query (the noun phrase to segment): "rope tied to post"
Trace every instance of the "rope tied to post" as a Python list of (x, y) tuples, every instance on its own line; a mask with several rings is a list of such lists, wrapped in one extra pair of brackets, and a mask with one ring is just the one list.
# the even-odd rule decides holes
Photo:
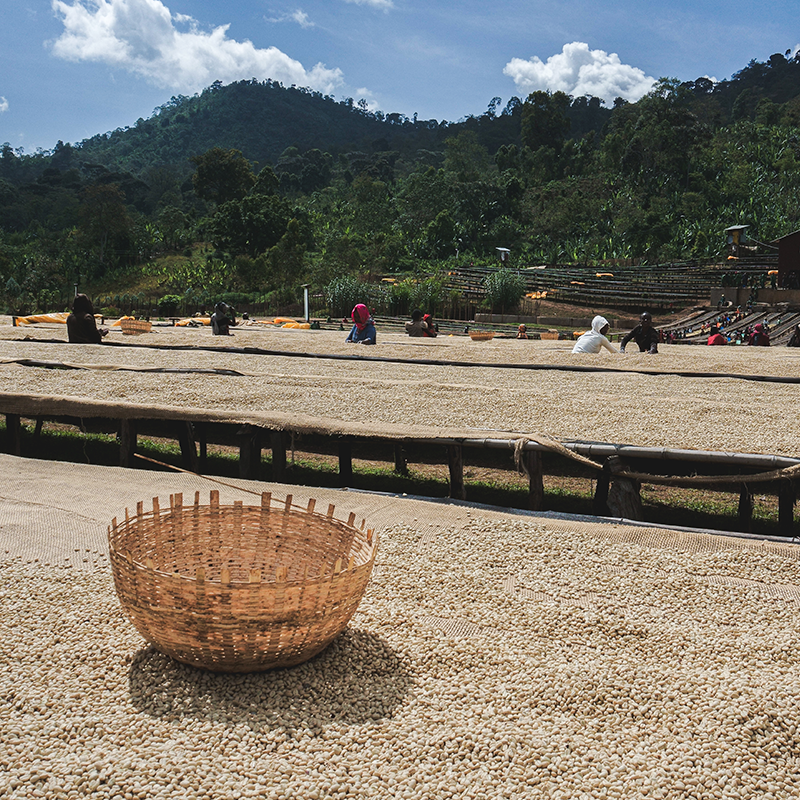
[(550, 451), (583, 464), (591, 468), (599, 471), (603, 470), (603, 465), (569, 449), (558, 439), (548, 434), (527, 434), (515, 440), (513, 454), (515, 466), (518, 472), (530, 477), (524, 454), (527, 443), (536, 443)]
[(793, 480), (800, 477), (800, 464), (796, 464), (787, 467), (751, 475), (705, 476), (701, 475), (689, 476), (662, 476), (645, 473), (633, 472), (623, 468), (616, 470), (612, 470), (614, 477), (654, 484), (693, 487), (738, 484), (763, 483), (785, 480)]

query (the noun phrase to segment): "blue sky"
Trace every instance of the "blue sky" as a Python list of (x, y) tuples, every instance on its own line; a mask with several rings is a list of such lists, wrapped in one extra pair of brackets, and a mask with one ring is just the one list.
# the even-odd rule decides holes
[(774, 52), (796, 51), (800, 38), (797, 0), (775, 0), (763, 4), (745, 0), (701, 0), (653, 3), (636, 0), (466, 0), (456, 3), (437, 0), (91, 0), (4, 0), (0, 29), (0, 141), (30, 153), (133, 124), (177, 94), (192, 95), (216, 80), (271, 79), (308, 86), (340, 98), (365, 99), (373, 109), (452, 121), (485, 111), (492, 98), (524, 97), (535, 89), (560, 89), (574, 95), (597, 94), (610, 104), (616, 95), (637, 100), (658, 77), (726, 79), (753, 59), (764, 61)]

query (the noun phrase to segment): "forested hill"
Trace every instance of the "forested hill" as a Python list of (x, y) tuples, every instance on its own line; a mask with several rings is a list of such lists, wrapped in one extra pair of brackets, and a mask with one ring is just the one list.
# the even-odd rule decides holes
[[(726, 81), (662, 79), (635, 104), (619, 100), (608, 109), (596, 98), (537, 91), (522, 99), (491, 98), (484, 113), (451, 123), (369, 111), (367, 106), (269, 82), (247, 81), (213, 85), (195, 97), (177, 97), (130, 127), (29, 156), (0, 145), (0, 307), (47, 307), (54, 286), (68, 293), (77, 276), (98, 286), (123, 281), (177, 291), (238, 291), (295, 295), (297, 285), (327, 286), (333, 276), (365, 277), (414, 273), (445, 274), (456, 264), (494, 264), (497, 247), (510, 249), (514, 263), (610, 265), (628, 261), (655, 264), (719, 257), (728, 225), (747, 224), (750, 238), (767, 244), (800, 226), (800, 58), (776, 54), (763, 63), (754, 61)], [(187, 271), (154, 263), (162, 256), (170, 261), (188, 259)]]
[[(286, 148), (295, 147), (302, 153), (315, 148), (335, 155), (345, 152), (393, 152), (410, 161), (429, 158), (430, 152), (441, 153), (446, 139), (466, 129), (476, 132), (479, 143), (493, 155), (504, 145), (530, 144), (521, 140), (523, 101), (514, 96), (501, 108), (501, 98), (490, 99), (486, 113), (453, 122), (409, 118), (398, 113), (371, 112), (363, 101), (358, 105), (350, 98), (342, 100), (303, 88), (283, 87), (279, 82), (250, 80), (224, 85), (217, 82), (195, 97), (175, 96), (146, 119), (139, 118), (132, 126), (97, 135), (68, 146), (60, 142), (52, 152), (16, 159), (10, 145), (4, 144), (0, 159), (0, 177), (18, 185), (34, 179), (53, 162), (61, 169), (91, 163), (141, 178), (154, 168), (168, 166), (187, 176), (192, 169), (189, 159), (214, 147), (237, 149), (258, 166), (276, 163)], [(800, 58), (775, 53), (765, 62), (752, 61), (729, 80), (716, 83), (702, 77), (681, 85), (692, 97), (692, 109), (702, 122), (715, 128), (739, 120), (754, 119), (757, 114), (775, 123), (788, 109), (800, 119)], [(626, 103), (617, 99), (612, 110), (603, 106), (598, 98), (583, 97), (571, 98), (555, 93), (562, 101), (559, 111), (570, 123), (565, 138), (577, 141), (591, 133), (599, 140), (615, 110)]]
[(296, 87), (286, 88), (270, 81), (260, 82), (254, 80), (237, 82), (224, 86), (218, 82), (194, 97), (174, 97), (146, 120), (140, 118), (133, 127), (96, 136), (78, 145), (83, 157), (137, 174), (152, 165), (189, 164), (188, 159), (213, 147), (239, 149), (247, 159), (261, 165), (274, 164), (287, 147), (297, 147), (302, 153), (313, 148), (331, 152), (346, 149), (389, 149), (388, 138), (406, 125), (423, 132), (428, 126), (416, 126), (398, 115), (373, 115), (349, 100), (338, 102), (329, 96)]

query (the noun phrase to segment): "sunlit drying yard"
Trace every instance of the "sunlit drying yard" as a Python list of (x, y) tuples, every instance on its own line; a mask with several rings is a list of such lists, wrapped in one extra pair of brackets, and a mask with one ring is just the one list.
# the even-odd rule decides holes
[[(12, 798), (535, 798), (785, 798), (799, 793), (797, 604), (800, 599), (800, 551), (793, 538), (672, 529), (619, 518), (493, 508), (464, 501), (283, 484), (258, 480), (27, 458), (4, 453), (0, 514), (0, 593), (5, 631), (0, 640), (0, 796)], [(223, 420), (252, 428), (366, 441), (506, 441), (520, 442), (553, 447), (582, 444), (775, 457), (778, 470), (800, 455), (796, 398), (800, 353), (782, 348), (665, 346), (659, 355), (572, 356), (570, 342), (443, 337), (425, 342), (386, 332), (375, 347), (345, 345), (343, 332), (242, 327), (223, 343), (206, 331), (159, 328), (137, 338), (111, 334), (111, 346), (66, 345), (63, 328), (7, 328), (0, 335), (0, 412), (31, 427), (41, 418), (101, 417), (194, 420), (198, 425)], [(379, 544), (371, 582), (347, 629), (324, 652), (298, 667), (247, 674), (213, 673), (173, 661), (143, 639), (122, 611), (112, 580), (106, 531), (112, 519), (157, 496), (166, 508), (171, 495), (206, 497), (216, 489), (225, 503), (257, 504), (262, 491), (351, 512), (377, 531)]]

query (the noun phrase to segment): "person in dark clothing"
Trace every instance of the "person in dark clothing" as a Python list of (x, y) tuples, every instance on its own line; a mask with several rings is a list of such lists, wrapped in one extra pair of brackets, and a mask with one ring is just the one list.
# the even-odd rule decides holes
[(74, 299), (71, 312), (66, 321), (69, 343), (101, 343), (103, 337), (109, 333), (105, 327), (98, 329), (95, 321), (93, 304), (86, 294), (77, 294)]
[(229, 328), (237, 325), (233, 311), (225, 302), (220, 302), (215, 305), (215, 310), (210, 319), (213, 335), (230, 335)]
[(649, 312), (643, 312), (640, 316), (640, 323), (630, 332), (624, 336), (620, 343), (620, 352), (624, 353), (626, 345), (633, 339), (639, 347), (639, 351), (654, 354), (658, 354), (659, 333), (652, 325), (652, 318)]
[(796, 325), (794, 330), (787, 344), (788, 347), (800, 347), (800, 325)]
[(422, 337), (426, 335), (427, 327), (427, 322), (423, 321), (423, 312), (419, 309), (415, 309), (411, 315), (411, 321), (405, 323), (405, 329), (408, 335), (414, 337)]

